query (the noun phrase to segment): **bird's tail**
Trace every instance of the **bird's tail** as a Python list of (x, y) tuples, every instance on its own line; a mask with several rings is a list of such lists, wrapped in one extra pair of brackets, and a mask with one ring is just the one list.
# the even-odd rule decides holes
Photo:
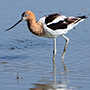
[(77, 16), (76, 18), (80, 18), (78, 20), (74, 22), (74, 24), (78, 23), (82, 21), (87, 18), (89, 18), (85, 15), (81, 16)]
[(77, 18), (86, 19), (88, 17), (85, 15), (83, 16), (77, 16)]

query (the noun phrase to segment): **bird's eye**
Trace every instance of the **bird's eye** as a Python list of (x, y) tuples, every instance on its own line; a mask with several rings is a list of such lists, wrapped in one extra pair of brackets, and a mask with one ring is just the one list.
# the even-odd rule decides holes
[(27, 14), (23, 15), (26, 17), (29, 15)]

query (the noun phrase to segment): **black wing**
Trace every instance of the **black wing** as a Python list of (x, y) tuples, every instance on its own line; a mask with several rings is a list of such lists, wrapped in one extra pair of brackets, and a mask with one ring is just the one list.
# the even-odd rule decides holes
[[(66, 17), (56, 13), (56, 14), (47, 15), (45, 21), (45, 22), (47, 26), (48, 27), (53, 30), (59, 29), (63, 29), (67, 28), (67, 23), (65, 23), (65, 21)], [(55, 19), (56, 21), (54, 21)], [(56, 19), (57, 19), (58, 20), (56, 20)]]
[(47, 24), (51, 22), (57, 18), (57, 17), (61, 15), (56, 13), (54, 14), (46, 15), (45, 23)]
[(58, 21), (60, 22), (49, 24), (51, 25), (48, 25), (46, 26), (54, 30), (61, 29), (66, 29), (67, 27), (67, 23), (64, 23), (64, 21)]
[[(47, 16), (45, 20), (45, 22), (48, 28), (52, 29), (53, 30), (61, 29), (65, 29), (69, 26), (68, 25), (72, 24), (76, 24), (77, 23), (83, 19), (85, 19), (87, 17), (85, 16), (71, 17), (65, 18), (67, 17), (57, 14), (54, 14)], [(54, 20), (57, 19), (56, 21)]]

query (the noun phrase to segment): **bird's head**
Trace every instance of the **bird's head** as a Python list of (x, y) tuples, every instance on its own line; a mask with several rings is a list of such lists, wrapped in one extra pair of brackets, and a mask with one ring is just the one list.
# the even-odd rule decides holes
[(13, 28), (22, 21), (33, 21), (34, 18), (35, 20), (35, 15), (30, 11), (25, 11), (22, 15), (20, 20), (11, 27), (5, 30), (6, 31), (7, 31)]

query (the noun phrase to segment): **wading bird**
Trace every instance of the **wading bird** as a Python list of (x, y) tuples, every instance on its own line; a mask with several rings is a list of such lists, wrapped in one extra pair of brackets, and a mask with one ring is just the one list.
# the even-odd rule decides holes
[(84, 16), (71, 17), (67, 17), (63, 15), (58, 14), (58, 13), (47, 15), (45, 15), (45, 16), (41, 18), (37, 21), (36, 20), (34, 13), (30, 11), (25, 11), (22, 15), (21, 19), (14, 25), (8, 29), (4, 31), (7, 31), (11, 29), (17, 25), (19, 23), (24, 20), (25, 21), (27, 22), (28, 29), (34, 34), (38, 36), (46, 37), (49, 38), (53, 38), (54, 40), (54, 47), (53, 54), (56, 55), (56, 39), (59, 35), (63, 37), (66, 41), (66, 43), (63, 51), (62, 58), (63, 60), (65, 52), (67, 47), (68, 41), (69, 43), (69, 38), (68, 38), (64, 35), (62, 34), (65, 34), (80, 22), (84, 20), (86, 18), (87, 18), (84, 14)]

